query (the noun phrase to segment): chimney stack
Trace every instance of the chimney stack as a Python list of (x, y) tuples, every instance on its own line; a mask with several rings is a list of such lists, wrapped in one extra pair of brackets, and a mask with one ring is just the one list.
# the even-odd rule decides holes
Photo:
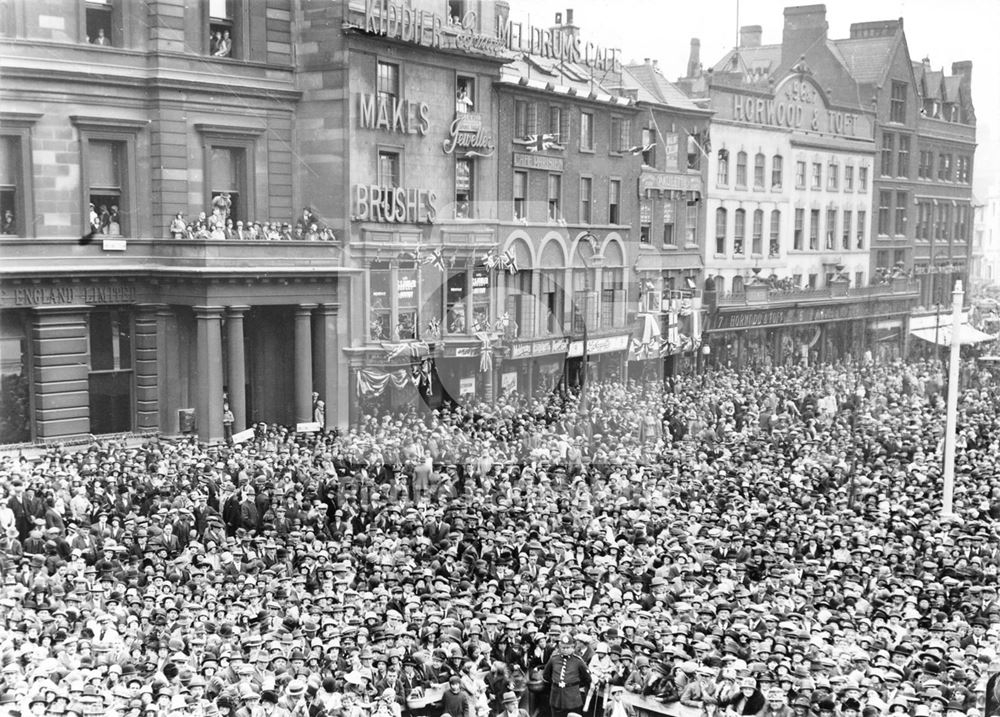
[(961, 77), (961, 85), (966, 89), (967, 93), (971, 91), (971, 83), (972, 67), (973, 63), (970, 61), (960, 61), (952, 63), (952, 75)]
[(562, 24), (562, 13), (560, 12), (556, 12), (555, 15), (555, 21), (554, 21), (556, 26), (561, 26)]
[(573, 25), (573, 18), (574, 12), (572, 8), (568, 8), (565, 13), (566, 21), (566, 25)]
[(700, 40), (697, 38), (692, 38), (690, 44), (690, 51), (686, 77), (692, 78), (697, 77), (699, 73), (700, 63)]
[(826, 20), (826, 7), (822, 4), (788, 7), (784, 11), (784, 25), (782, 39), (782, 63), (790, 66), (814, 47), (824, 44), (827, 38), (828, 24)]
[(740, 47), (747, 48), (755, 48), (761, 46), (762, 34), (762, 26), (758, 25), (749, 25), (740, 27)]

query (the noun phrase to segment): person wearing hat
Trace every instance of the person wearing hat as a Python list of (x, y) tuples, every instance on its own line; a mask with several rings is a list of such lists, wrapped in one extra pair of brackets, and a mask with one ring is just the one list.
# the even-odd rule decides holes
[(788, 694), (781, 687), (773, 687), (768, 689), (766, 696), (767, 703), (762, 713), (762, 717), (793, 717), (795, 714), (792, 707), (788, 705)]
[(557, 649), (543, 669), (543, 680), (549, 687), (549, 704), (553, 717), (567, 717), (568, 713), (581, 711), (584, 703), (584, 691), (590, 687), (591, 677), (586, 664), (581, 657), (574, 652), (573, 638), (567, 633), (560, 637)]
[(443, 694), (441, 703), (442, 707), (442, 712), (452, 717), (464, 717), (471, 713), (473, 703), (470, 695), (462, 689), (462, 678), (458, 675), (452, 675), (448, 681), (448, 685)]
[(716, 697), (717, 689), (714, 679), (715, 671), (706, 665), (699, 665), (695, 671), (695, 678), (686, 684), (681, 694), (680, 703), (685, 706), (695, 708), (701, 708), (713, 706), (717, 703)]
[(740, 678), (738, 682), (739, 692), (724, 704), (719, 705), (725, 708), (724, 713), (727, 717), (741, 715), (762, 715), (767, 706), (767, 701), (757, 685), (757, 681), (751, 674)]
[(528, 717), (528, 710), (519, 707), (520, 700), (515, 692), (511, 691), (507, 691), (502, 694), (501, 700), (502, 706), (502, 710), (495, 715), (495, 717)]

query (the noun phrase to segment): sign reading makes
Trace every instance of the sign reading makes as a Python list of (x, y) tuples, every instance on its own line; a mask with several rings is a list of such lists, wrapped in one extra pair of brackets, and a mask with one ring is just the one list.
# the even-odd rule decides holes
[(416, 134), (425, 135), (429, 127), (429, 106), (425, 103), (412, 101), (368, 93), (360, 93), (359, 98), (359, 126), (364, 129), (375, 129), (404, 134)]

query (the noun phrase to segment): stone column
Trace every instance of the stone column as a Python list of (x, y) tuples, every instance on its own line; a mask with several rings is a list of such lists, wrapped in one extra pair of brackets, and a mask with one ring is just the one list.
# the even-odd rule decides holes
[(178, 411), (180, 404), (182, 377), (179, 370), (180, 356), (177, 325), (173, 310), (169, 306), (161, 305), (156, 314), (157, 330), (157, 345), (159, 349), (157, 378), (159, 402), (159, 424), (161, 432), (167, 435), (175, 435), (179, 433)]
[(35, 308), (31, 331), (31, 390), (33, 394), (33, 406), (34, 440), (48, 440), (90, 434), (89, 365), (87, 319), (90, 307), (74, 305), (49, 308)]
[(227, 340), (227, 378), (229, 405), (234, 417), (233, 432), (236, 433), (245, 430), (247, 426), (246, 405), (246, 371), (244, 341), (244, 315), (251, 307), (242, 305), (228, 307), (226, 315)]
[(340, 308), (337, 304), (324, 304), (319, 307), (320, 327), (320, 345), (318, 349), (320, 356), (320, 373), (316, 378), (321, 398), (325, 403), (325, 428), (344, 428), (348, 427), (349, 398), (347, 366), (342, 362), (341, 349), (341, 333), (343, 323)]
[(134, 343), (135, 361), (136, 431), (154, 431), (160, 428), (159, 356), (157, 312), (160, 306), (152, 304), (137, 305), (134, 321), (135, 332)]
[(295, 309), (294, 331), (295, 367), (294, 373), (295, 395), (295, 417), (297, 422), (312, 422), (312, 392), (313, 388), (312, 365), (312, 337), (311, 322), (312, 310), (316, 308), (317, 304), (300, 304)]
[(196, 426), (199, 439), (204, 442), (215, 442), (224, 439), (222, 419), (223, 411), (223, 373), (221, 335), (221, 320), (224, 309), (220, 306), (194, 306), (197, 325), (197, 341), (198, 391), (196, 407)]

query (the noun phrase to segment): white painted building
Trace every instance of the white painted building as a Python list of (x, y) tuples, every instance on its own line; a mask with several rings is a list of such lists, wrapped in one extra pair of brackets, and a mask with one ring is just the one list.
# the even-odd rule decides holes
[(803, 67), (779, 82), (773, 93), (747, 87), (711, 86), (711, 108), (717, 112), (712, 124), (707, 182), (708, 204), (704, 261), (706, 276), (715, 277), (715, 290), (723, 294), (741, 293), (744, 283), (755, 276), (787, 289), (824, 289), (840, 271), (853, 288), (869, 284), (872, 196), (872, 170), (875, 151), (871, 116), (858, 109), (833, 107), (824, 92)]

